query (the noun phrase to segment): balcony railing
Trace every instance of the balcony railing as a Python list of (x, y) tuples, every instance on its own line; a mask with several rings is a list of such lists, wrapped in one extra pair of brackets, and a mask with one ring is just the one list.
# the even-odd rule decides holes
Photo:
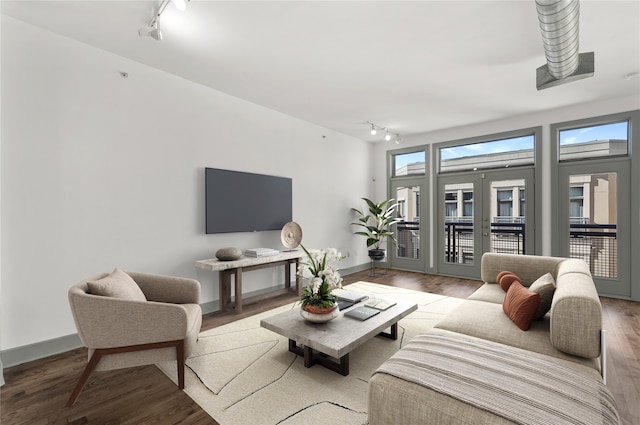
[[(490, 252), (494, 252), (516, 254), (526, 254), (526, 225), (520, 217), (501, 217), (501, 222), (495, 222), (491, 223), (490, 235)], [(474, 227), (472, 222), (462, 221), (449, 221), (445, 223), (445, 261), (450, 263), (473, 264), (474, 258)]]
[(420, 223), (417, 221), (403, 221), (396, 224), (397, 257), (413, 259), (420, 259)]
[(617, 224), (570, 224), (570, 257), (584, 260), (589, 266), (592, 275), (599, 277), (610, 278), (615, 278), (618, 276), (617, 269)]
[[(617, 224), (570, 224), (570, 257), (584, 260), (589, 266), (591, 273), (596, 277), (617, 278)], [(474, 258), (474, 226), (472, 222), (466, 221), (445, 221), (445, 263), (473, 264)], [(491, 223), (490, 235), (491, 239), (490, 252), (494, 252), (514, 254), (526, 254), (526, 222), (497, 222)]]

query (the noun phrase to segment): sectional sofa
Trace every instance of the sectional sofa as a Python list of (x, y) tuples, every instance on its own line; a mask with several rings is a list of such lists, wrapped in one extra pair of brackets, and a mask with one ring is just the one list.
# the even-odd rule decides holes
[[(415, 337), (377, 370), (369, 382), (369, 425), (396, 424), (504, 424), (519, 423), (618, 424), (619, 420), (612, 395), (606, 387), (605, 348), (601, 304), (587, 264), (581, 260), (552, 257), (487, 253), (481, 259), (481, 277), (485, 283), (460, 306), (445, 318), (433, 329)], [(497, 276), (506, 271), (513, 273), (521, 285), (517, 290), (536, 303), (538, 319), (530, 321), (529, 325), (516, 324), (518, 316), (506, 306), (512, 306), (517, 287), (503, 289), (497, 282)], [(536, 295), (530, 288), (537, 289), (544, 280), (553, 284), (552, 292)], [(544, 297), (549, 302), (549, 313), (544, 310)]]

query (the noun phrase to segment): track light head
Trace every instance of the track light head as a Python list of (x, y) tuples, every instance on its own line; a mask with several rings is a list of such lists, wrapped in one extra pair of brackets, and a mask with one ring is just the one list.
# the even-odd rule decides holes
[(155, 27), (149, 32), (149, 36), (158, 41), (162, 41), (162, 33), (159, 28)]
[(180, 11), (185, 11), (190, 0), (163, 0), (156, 10), (153, 17), (149, 23), (149, 26), (138, 29), (139, 36), (144, 37), (150, 37), (158, 41), (162, 41), (163, 37), (162, 33), (159, 27), (159, 21), (160, 17), (169, 3), (172, 2), (176, 8)]
[(155, 19), (150, 26), (138, 29), (139, 36), (144, 37), (150, 37), (158, 41), (162, 41), (162, 33), (159, 28), (159, 24), (158, 19)]
[(150, 21), (148, 27), (140, 28), (138, 31), (138, 35), (141, 37), (150, 37), (155, 40), (162, 41), (162, 31), (160, 31), (160, 16), (158, 16)]
[(172, 1), (174, 5), (178, 10), (183, 12), (186, 11), (187, 7), (188, 0), (172, 0)]
[(384, 131), (384, 139), (385, 141), (389, 141), (394, 140), (395, 143), (398, 144), (400, 143), (400, 135), (396, 133), (390, 132), (388, 128), (379, 126), (370, 121), (366, 121), (367, 124), (370, 125), (370, 134), (372, 135), (376, 135), (377, 133), (377, 129)]

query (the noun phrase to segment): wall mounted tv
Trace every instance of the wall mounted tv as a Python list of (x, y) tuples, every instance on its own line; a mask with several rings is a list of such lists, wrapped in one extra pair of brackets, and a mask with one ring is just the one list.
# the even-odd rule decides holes
[(292, 221), (292, 179), (282, 177), (211, 168), (205, 168), (206, 212), (206, 234), (279, 230), (288, 222)]

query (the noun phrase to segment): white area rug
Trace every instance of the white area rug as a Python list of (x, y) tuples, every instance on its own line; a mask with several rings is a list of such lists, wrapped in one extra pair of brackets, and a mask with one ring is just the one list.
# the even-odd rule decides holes
[[(350, 353), (350, 374), (345, 377), (318, 365), (308, 368), (304, 367), (302, 358), (288, 351), (288, 339), (260, 327), (260, 319), (300, 306), (294, 303), (201, 333), (195, 351), (187, 361), (185, 377), (185, 392), (221, 425), (260, 424), (316, 424), (367, 424), (368, 381), (374, 371), (387, 359), (415, 335), (429, 329), (464, 300), (366, 282), (357, 282), (345, 288), (349, 290), (368, 293), (380, 298), (412, 301), (419, 305), (417, 310), (399, 322), (398, 340), (376, 337)], [(157, 365), (161, 370), (177, 383), (174, 361)]]

